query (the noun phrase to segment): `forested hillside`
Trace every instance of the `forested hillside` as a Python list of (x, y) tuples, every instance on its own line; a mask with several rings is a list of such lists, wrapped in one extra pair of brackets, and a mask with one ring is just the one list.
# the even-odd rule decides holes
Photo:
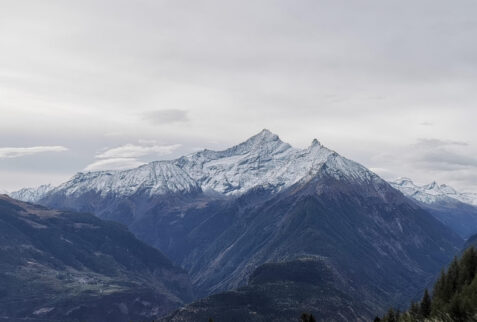
[(376, 318), (375, 321), (395, 322), (398, 321), (454, 321), (458, 322), (471, 321), (477, 321), (477, 250), (472, 246), (465, 251), (460, 259), (455, 258), (449, 266), (447, 270), (443, 271), (433, 287), (432, 295), (426, 290), (420, 303), (412, 303), (408, 311), (403, 314), (391, 308), (383, 318)]

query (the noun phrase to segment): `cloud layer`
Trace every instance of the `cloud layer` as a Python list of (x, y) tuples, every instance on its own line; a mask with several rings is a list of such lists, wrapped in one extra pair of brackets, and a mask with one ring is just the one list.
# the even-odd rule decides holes
[(143, 114), (143, 118), (148, 121), (154, 124), (167, 124), (180, 122), (184, 122), (188, 121), (187, 111), (179, 109), (163, 109), (165, 110), (148, 111)]
[(146, 163), (141, 157), (150, 156), (155, 160), (163, 157), (172, 153), (181, 146), (180, 144), (168, 145), (156, 145), (154, 140), (153, 140), (139, 142), (143, 144), (127, 144), (117, 147), (108, 149), (95, 155), (97, 160), (87, 166), (84, 171), (115, 170), (123, 170), (137, 167)]
[(135, 158), (144, 156), (149, 154), (166, 155), (171, 154), (175, 150), (180, 147), (180, 144), (168, 145), (163, 146), (159, 145), (141, 145), (127, 144), (122, 146), (110, 149), (96, 155), (96, 158), (104, 159), (105, 158)]
[(83, 171), (91, 171), (112, 170), (122, 170), (134, 168), (138, 167), (146, 163), (142, 162), (134, 158), (110, 158), (108, 159), (104, 159), (96, 161), (88, 165)]
[(6, 147), (0, 148), (0, 158), (17, 158), (36, 154), (40, 153), (51, 152), (61, 152), (68, 151), (67, 147), (61, 146), (36, 146), (32, 147)]

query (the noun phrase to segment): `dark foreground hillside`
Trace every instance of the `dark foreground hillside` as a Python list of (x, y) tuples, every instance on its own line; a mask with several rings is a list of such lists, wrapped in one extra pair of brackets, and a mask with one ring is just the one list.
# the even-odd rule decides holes
[(140, 320), (161, 316), (192, 299), (191, 285), (185, 272), (173, 266), (169, 260), (157, 250), (139, 241), (122, 225), (103, 221), (89, 214), (62, 212), (13, 200), (4, 195), (0, 195), (0, 320), (13, 321), (33, 320), (54, 321), (121, 321)]
[(313, 315), (317, 321), (365, 321), (370, 314), (362, 304), (356, 294), (350, 294), (345, 281), (325, 259), (308, 257), (286, 262), (265, 264), (256, 269), (251, 276), (247, 286), (231, 291), (214, 295), (187, 306), (179, 310), (162, 320), (163, 322), (194, 321), (207, 321), (210, 317), (215, 321), (298, 321), (302, 313), (307, 312)]

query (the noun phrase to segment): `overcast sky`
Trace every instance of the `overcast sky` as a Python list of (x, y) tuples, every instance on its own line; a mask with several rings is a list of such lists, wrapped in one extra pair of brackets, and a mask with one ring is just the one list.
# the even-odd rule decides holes
[(0, 188), (9, 190), (46, 183), (60, 183), (79, 171), (133, 167), (152, 160), (173, 158), (202, 148), (221, 149), (240, 142), (264, 128), (269, 129), (294, 146), (307, 147), (315, 136), (326, 146), (370, 168), (385, 178), (408, 176), (420, 184), (436, 180), (466, 191), (477, 191), (477, 1), (402, 1), (299, 0), (221, 1), (142, 0), (130, 1), (38, 1), (0, 0)]

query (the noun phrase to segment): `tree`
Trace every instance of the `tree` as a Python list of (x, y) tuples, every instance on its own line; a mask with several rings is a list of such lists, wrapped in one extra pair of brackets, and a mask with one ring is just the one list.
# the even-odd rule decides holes
[(431, 315), (431, 298), (429, 295), (429, 293), (426, 288), (422, 297), (421, 304), (421, 313), (422, 317), (427, 318)]
[(443, 270), (440, 275), (434, 286), (431, 297), (426, 289), (422, 298), (419, 303), (412, 302), (408, 311), (400, 315), (398, 311), (391, 309), (383, 316), (381, 320), (375, 318), (375, 321), (390, 322), (400, 321), (401, 322), (411, 322), (427, 320), (430, 318), (437, 321), (453, 321), (457, 322), (472, 321), (477, 321), (477, 250), (472, 247), (464, 252), (459, 260), (456, 256), (449, 266), (447, 270)]
[(412, 319), (416, 319), (416, 320), (421, 318), (421, 316), (420, 305), (416, 302), (411, 302), (411, 305), (409, 311), (409, 315)]
[(468, 321), (466, 312), (465, 312), (461, 298), (458, 296), (454, 296), (451, 301), (450, 303), (449, 312), (451, 316), (453, 321), (458, 322), (463, 322)]
[(316, 320), (313, 316), (312, 314), (304, 313), (302, 313), (300, 320), (302, 322), (316, 322)]
[(396, 322), (398, 321), (396, 315), (396, 314), (393, 308), (390, 308), (387, 313), (384, 317), (384, 321), (389, 322)]

